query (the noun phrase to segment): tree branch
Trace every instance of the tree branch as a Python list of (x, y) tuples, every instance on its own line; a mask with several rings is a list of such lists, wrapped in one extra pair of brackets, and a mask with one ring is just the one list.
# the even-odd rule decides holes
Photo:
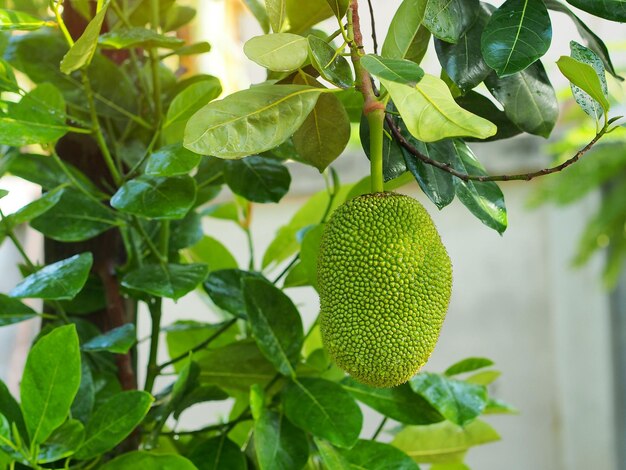
[(373, 43), (373, 49), (375, 54), (378, 54), (378, 44), (376, 32), (375, 17), (372, 1), (373, 0), (368, 0), (368, 4), (370, 17), (370, 20), (372, 32), (371, 32)]

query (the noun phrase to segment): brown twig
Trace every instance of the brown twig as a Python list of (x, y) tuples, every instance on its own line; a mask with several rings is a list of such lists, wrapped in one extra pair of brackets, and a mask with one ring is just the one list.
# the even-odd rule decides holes
[(371, 28), (372, 30), (371, 34), (373, 42), (373, 49), (375, 54), (378, 54), (378, 44), (376, 30), (375, 20), (375, 16), (373, 7), (372, 0), (368, 0), (368, 4), (370, 17)]

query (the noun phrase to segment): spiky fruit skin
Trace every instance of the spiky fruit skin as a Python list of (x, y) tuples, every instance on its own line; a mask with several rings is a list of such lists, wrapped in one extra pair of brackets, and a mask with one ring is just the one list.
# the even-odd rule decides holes
[(364, 195), (350, 200), (337, 209), (324, 229), (318, 261), (318, 287), (321, 305), (320, 322), (323, 343), (335, 363), (360, 382), (377, 387), (392, 387), (406, 382), (426, 363), (437, 341), (450, 299), (452, 282), (452, 271), (450, 259), (430, 216), (419, 202), (408, 196), (386, 192)]

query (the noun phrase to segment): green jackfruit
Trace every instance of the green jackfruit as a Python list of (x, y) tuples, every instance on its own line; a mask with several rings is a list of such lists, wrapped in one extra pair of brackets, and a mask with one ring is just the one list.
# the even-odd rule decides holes
[(451, 262), (432, 220), (421, 204), (411, 197), (394, 193), (385, 192), (365, 195), (352, 199), (337, 209), (324, 229), (318, 261), (318, 288), (321, 306), (320, 323), (323, 343), (330, 355), (339, 366), (360, 382), (377, 387), (392, 387), (406, 382), (425, 364), (434, 348), (449, 304), (452, 282)]

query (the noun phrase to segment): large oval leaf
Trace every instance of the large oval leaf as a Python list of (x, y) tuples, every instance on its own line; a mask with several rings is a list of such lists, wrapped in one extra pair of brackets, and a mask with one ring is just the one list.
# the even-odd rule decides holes
[(97, 48), (98, 40), (99, 35), (105, 18), (109, 3), (105, 3), (91, 21), (87, 25), (82, 34), (70, 48), (66, 55), (63, 58), (60, 65), (60, 70), (67, 75), (75, 71), (89, 66), (93, 58)]
[(265, 0), (266, 14), (273, 32), (276, 33), (280, 33), (285, 23), (286, 17), (286, 4), (285, 0)]
[[(35, 317), (38, 315), (35, 311), (18, 300), (0, 293), (0, 327), (9, 325), (30, 319)], [(0, 413), (2, 413), (1, 408)]]
[(320, 73), (323, 78), (340, 87), (345, 88), (351, 87), (354, 81), (351, 67), (348, 62), (342, 55), (338, 55), (332, 46), (322, 39), (314, 35), (309, 35), (308, 40), (309, 56), (311, 60), (311, 65)]
[(626, 22), (626, 2), (623, 0), (567, 0), (567, 2), (574, 6), (597, 16), (613, 21)]
[(123, 454), (108, 462), (101, 467), (101, 470), (135, 470), (139, 469), (162, 470), (198, 470), (198, 468), (187, 459), (177, 454), (155, 454), (144, 451), (135, 451)]
[(263, 35), (254, 37), (247, 41), (244, 46), (244, 52), (246, 56), (258, 64), (270, 70), (281, 72), (290, 72), (297, 69), (303, 65), (308, 56), (308, 42), (306, 38), (295, 34), (287, 33), (274, 33), (276, 34)]
[(385, 443), (362, 439), (357, 442), (354, 447), (347, 451), (343, 451), (342, 454), (354, 469), (385, 470), (391, 469), (398, 470), (419, 470), (417, 464), (406, 454), (397, 448)]
[(176, 299), (182, 297), (197, 287), (206, 277), (208, 273), (208, 267), (203, 264), (148, 264), (127, 273), (123, 278), (122, 285), (127, 288), (147, 293), (151, 295)]
[(277, 160), (256, 155), (237, 160), (226, 161), (224, 168), (224, 179), (232, 191), (250, 201), (262, 203), (277, 202), (287, 193), (291, 182), (291, 177), (287, 167)]
[(233, 470), (246, 470), (247, 466), (245, 458), (239, 447), (232, 441), (226, 437), (226, 433), (220, 436), (211, 438), (194, 447), (189, 457), (198, 470), (220, 470), (224, 469)]
[(480, 8), (479, 0), (429, 0), (425, 12), (423, 23), (436, 38), (451, 43), (456, 43), (459, 39), (475, 21)]
[(389, 58), (407, 59), (419, 63), (426, 52), (430, 37), (430, 33), (422, 24), (428, 0), (404, 0), (398, 8), (391, 22), (381, 50), (382, 56)]
[(193, 115), (187, 124), (184, 142), (186, 148), (203, 155), (211, 155), (222, 158), (240, 158), (272, 149), (282, 143), (298, 129), (314, 107), (322, 90), (318, 88), (298, 85), (263, 85), (232, 94), (222, 100), (210, 103)]

